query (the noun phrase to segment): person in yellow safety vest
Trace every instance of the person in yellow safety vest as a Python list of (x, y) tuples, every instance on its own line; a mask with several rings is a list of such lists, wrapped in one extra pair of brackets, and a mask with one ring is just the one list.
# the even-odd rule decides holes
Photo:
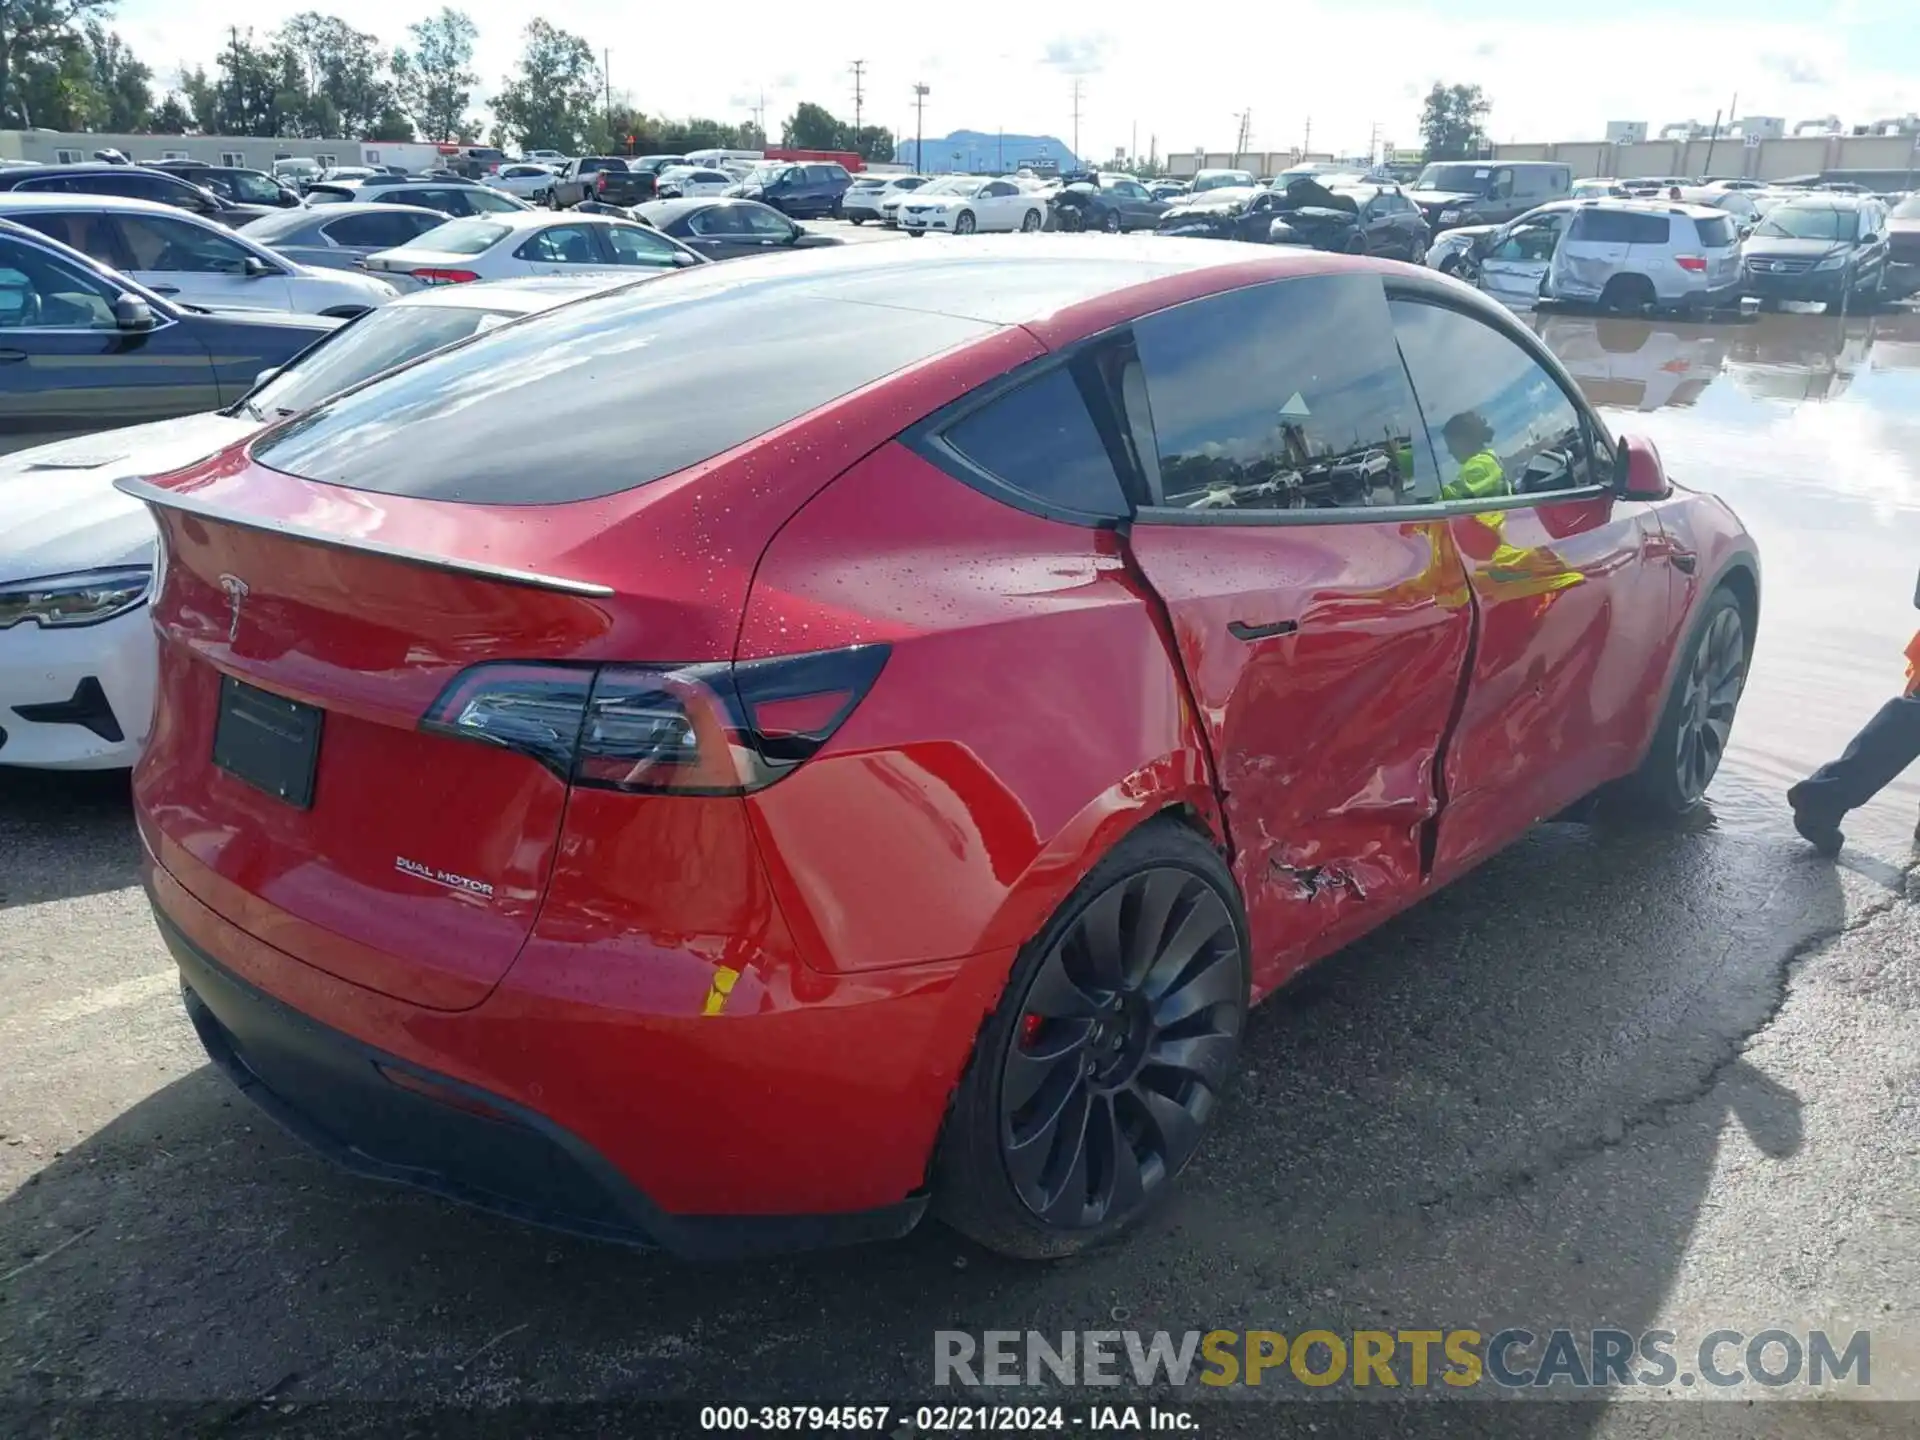
[(1475, 411), (1465, 411), (1445, 422), (1442, 432), (1443, 441), (1459, 468), (1455, 479), (1443, 486), (1442, 495), (1445, 499), (1489, 499), (1512, 494), (1502, 465), (1492, 448), (1494, 434), (1488, 422)]
[(1840, 758), (1828, 763), (1786, 792), (1796, 830), (1824, 857), (1837, 855), (1845, 841), (1838, 824), (1848, 811), (1863, 805), (1920, 756), (1920, 636), (1918, 632), (1906, 647), (1906, 686), (1901, 696), (1887, 702), (1849, 744)]

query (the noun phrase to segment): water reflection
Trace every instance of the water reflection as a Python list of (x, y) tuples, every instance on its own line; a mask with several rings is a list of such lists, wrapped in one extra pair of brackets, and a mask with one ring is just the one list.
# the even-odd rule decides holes
[[(1726, 764), (1713, 788), (1714, 808), (1723, 827), (1785, 833), (1784, 787), (1833, 754), (1902, 682), (1904, 647), (1920, 618), (1911, 607), (1920, 552), (1920, 312), (1901, 310), (1869, 316), (1766, 315), (1753, 322), (1701, 325), (1553, 315), (1529, 318), (1616, 430), (1648, 434), (1658, 443), (1674, 480), (1717, 493), (1736, 509), (1761, 545), (1764, 579), (1761, 626), (1751, 678)], [(1920, 776), (1908, 776), (1885, 798), (1850, 821), (1849, 831), (1886, 854), (1904, 855), (1920, 795)]]

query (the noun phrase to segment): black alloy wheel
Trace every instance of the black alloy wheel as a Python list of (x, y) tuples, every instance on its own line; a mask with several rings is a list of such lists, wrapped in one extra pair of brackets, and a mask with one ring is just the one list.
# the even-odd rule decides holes
[(1720, 607), (1710, 618), (1695, 651), (1682, 687), (1677, 745), (1678, 787), (1690, 804), (1702, 799), (1725, 753), (1746, 672), (1746, 648), (1741, 617), (1736, 607)]
[(1021, 958), (994, 1017), (984, 1027), (943, 1135), (935, 1170), (935, 1202), (947, 1222), (999, 1252), (1031, 1259), (1069, 1255), (1117, 1234), (1149, 1213), (1195, 1153), (1234, 1069), (1247, 1010), (1248, 976), (1244, 925), (1231, 875), (1211, 845), (1182, 825), (1156, 821), (1129, 835), (1104, 859)]
[(1106, 233), (1113, 234), (1121, 233), (1123, 226), (1118, 212), (1109, 210), (1103, 219), (1102, 228)]

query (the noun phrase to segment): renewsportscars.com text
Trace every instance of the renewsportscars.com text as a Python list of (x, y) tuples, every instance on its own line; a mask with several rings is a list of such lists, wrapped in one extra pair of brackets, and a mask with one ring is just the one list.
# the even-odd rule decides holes
[(934, 1340), (934, 1383), (965, 1386), (1118, 1385), (1423, 1388), (1496, 1386), (1507, 1390), (1762, 1386), (1867, 1387), (1871, 1384), (1871, 1333), (1857, 1330), (1838, 1343), (1824, 1332), (1714, 1330), (1687, 1340), (1668, 1330), (1645, 1331), (1506, 1328), (1492, 1332), (1437, 1328), (1338, 1332), (1314, 1328), (1290, 1335), (1269, 1331), (939, 1331)]

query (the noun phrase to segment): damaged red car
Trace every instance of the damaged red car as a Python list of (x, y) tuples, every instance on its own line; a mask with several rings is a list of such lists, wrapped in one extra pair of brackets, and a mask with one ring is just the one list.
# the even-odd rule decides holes
[(989, 1247), (1025, 1257), (1064, 1255), (1127, 1228), (1164, 1197), (1205, 1136), (1232, 1078), (1248, 1008), (1313, 962), (1461, 875), (1531, 827), (1610, 786), (1673, 815), (1698, 802), (1725, 748), (1758, 620), (1756, 550), (1722, 502), (1672, 485), (1649, 444), (1613, 436), (1531, 332), (1456, 282), (1384, 261), (1198, 242), (1029, 237), (952, 252), (860, 247), (687, 271), (516, 322), (351, 390), (186, 472), (132, 482), (162, 530), (159, 713), (134, 783), (152, 901), (204, 1046), (254, 1101), (349, 1168), (574, 1231), (710, 1256), (902, 1235), (930, 1210)]

